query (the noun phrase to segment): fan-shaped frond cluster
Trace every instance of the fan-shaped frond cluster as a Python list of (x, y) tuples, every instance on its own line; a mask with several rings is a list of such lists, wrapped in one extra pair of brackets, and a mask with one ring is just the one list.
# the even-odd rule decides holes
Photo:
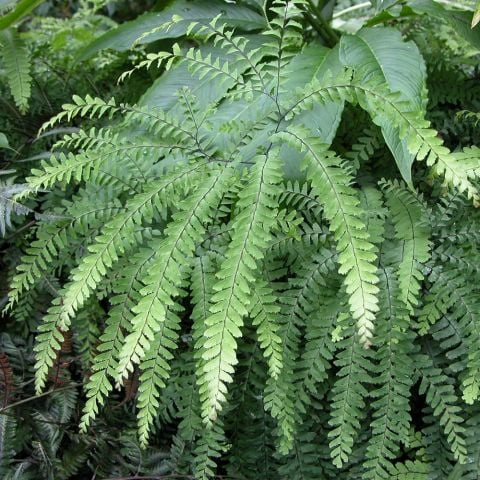
[[(104, 312), (92, 332), (100, 332), (92, 350), (81, 423), (83, 433), (94, 423), (109, 395), (133, 376), (139, 380), (136, 398), (139, 442), (146, 448), (150, 437), (167, 422), (176, 428), (168, 462), (173, 472), (192, 472), (196, 479), (213, 477), (218, 460), (231, 454), (230, 471), (253, 471), (255, 465), (278, 478), (388, 478), (426, 478), (429, 450), (411, 447), (413, 402), (424, 403), (432, 420), (423, 437), (438, 435), (460, 467), (477, 449), (461, 406), (464, 399), (478, 415), (480, 352), (478, 237), (468, 226), (480, 220), (471, 203), (479, 203), (480, 150), (475, 146), (451, 151), (426, 119), (425, 65), (418, 50), (387, 28), (364, 28), (332, 49), (305, 44), (303, 32), (310, 1), (274, 1), (266, 14), (268, 25), (262, 36), (241, 33), (217, 18), (191, 22), (170, 52), (150, 53), (140, 67), (158, 65), (180, 82), (175, 105), (171, 109), (77, 97), (43, 128), (65, 121), (85, 122), (89, 126), (58, 141), (53, 156), (31, 172), (26, 194), (44, 195), (44, 190), (72, 189), (72, 202), (51, 202), (52, 218), (42, 220), (11, 281), (9, 309), (50, 276), (62, 281), (39, 327), (35, 349), (37, 393), (44, 391), (67, 331)], [(335, 137), (344, 109), (363, 109), (370, 119), (346, 149), (339, 148)], [(165, 28), (175, 29), (184, 20), (177, 14)], [(8, 420), (0, 415), (0, 427), (8, 431)], [(379, 41), (382, 32), (390, 42)]]

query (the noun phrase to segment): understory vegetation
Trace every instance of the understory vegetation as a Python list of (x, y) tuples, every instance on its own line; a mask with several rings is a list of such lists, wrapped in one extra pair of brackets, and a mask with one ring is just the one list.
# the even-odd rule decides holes
[(353, 4), (347, 0), (176, 0), (168, 1), (0, 1), (0, 309), (0, 478), (5, 479), (253, 479), (478, 480), (480, 476), (480, 29), (480, 7), (469, 1), (383, 0)]

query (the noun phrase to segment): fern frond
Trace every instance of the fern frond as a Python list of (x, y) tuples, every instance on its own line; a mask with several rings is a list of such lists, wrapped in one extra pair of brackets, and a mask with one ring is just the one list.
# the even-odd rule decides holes
[[(352, 83), (352, 89), (360, 105), (371, 115), (373, 120), (377, 125), (381, 126), (383, 122), (383, 115), (393, 123), (399, 130), (399, 137), (405, 139), (409, 152), (418, 160), (425, 160), (436, 176), (443, 177), (445, 184), (454, 187), (460, 192), (465, 192), (476, 204), (479, 200), (479, 194), (473, 180), (479, 175), (480, 161), (480, 150), (475, 147), (466, 148), (460, 152), (452, 152), (445, 146), (435, 130), (430, 128), (430, 123), (424, 119), (421, 113), (408, 111), (404, 109), (397, 93), (386, 92), (379, 80), (374, 80), (371, 85), (364, 85), (357, 83), (355, 79)], [(381, 115), (377, 112), (386, 112)], [(382, 104), (382, 110), (378, 109)]]
[(378, 249), (382, 247), (382, 243), (385, 238), (385, 223), (388, 212), (384, 205), (381, 191), (373, 186), (365, 185), (358, 191), (360, 202), (360, 206), (364, 213), (363, 218), (370, 237), (369, 239)]
[(108, 113), (110, 119), (119, 109), (113, 97), (109, 101), (105, 101), (97, 97), (93, 98), (88, 94), (84, 99), (75, 94), (72, 98), (73, 104), (63, 104), (61, 112), (42, 125), (39, 134), (54, 126), (63, 120), (71, 121), (73, 119), (77, 117), (86, 117), (91, 118), (94, 116), (100, 118)]
[(359, 341), (358, 334), (348, 315), (342, 313), (337, 322), (341, 330), (341, 339), (338, 343), (338, 350), (334, 364), (339, 368), (332, 391), (332, 400), (329, 424), (333, 429), (329, 432), (331, 455), (334, 465), (339, 468), (347, 462), (353, 449), (354, 442), (360, 431), (360, 422), (364, 415), (365, 403), (368, 393), (365, 385), (371, 382), (372, 363), (370, 350), (362, 347)]
[(25, 114), (28, 109), (28, 104), (31, 94), (31, 86), (32, 78), (30, 72), (31, 65), (28, 48), (16, 30), (11, 28), (0, 31), (0, 43), (2, 46), (2, 54), (8, 81), (11, 92), (17, 106), (21, 113)]
[(19, 202), (16, 198), (24, 193), (29, 187), (25, 184), (0, 184), (0, 237), (4, 236), (6, 232), (6, 229), (11, 227), (11, 218), (12, 214), (21, 215), (26, 215), (32, 212), (32, 210)]
[(257, 48), (250, 51), (248, 47), (248, 39), (239, 35), (234, 36), (232, 30), (228, 30), (226, 25), (219, 23), (221, 16), (217, 16), (209, 24), (198, 22), (191, 22), (187, 30), (188, 35), (193, 34), (201, 37), (207, 40), (210, 39), (231, 54), (235, 55), (235, 70), (244, 70), (248, 69), (250, 73), (249, 83), (251, 83), (251, 90), (259, 92), (271, 98), (267, 84), (267, 80), (264, 73), (261, 69), (260, 62), (264, 55), (262, 48)]
[(298, 363), (297, 374), (299, 378), (295, 386), (297, 398), (297, 408), (301, 410), (302, 414), (306, 416), (308, 407), (319, 395), (319, 387), (328, 377), (328, 372), (331, 367), (334, 358), (335, 344), (333, 338), (333, 334), (338, 315), (340, 314), (340, 307), (337, 300), (334, 295), (339, 293), (336, 291), (332, 291), (332, 298), (327, 299), (318, 309), (307, 316), (305, 328), (305, 348), (300, 360)]
[(250, 285), (254, 282), (257, 264), (264, 256), (271, 237), (270, 231), (275, 222), (276, 212), (276, 203), (275, 199), (279, 192), (281, 179), (278, 152), (272, 150), (265, 156), (256, 157), (256, 163), (252, 170), (249, 185), (239, 194), (238, 213), (233, 222), (232, 240), (226, 252), (226, 259), (223, 263), (217, 276), (218, 280), (215, 286), (216, 292), (212, 298), (211, 314), (206, 321), (205, 339), (202, 357), (205, 361), (198, 381), (200, 388), (203, 418), (208, 425), (217, 418), (217, 414), (226, 398), (227, 384), (232, 382), (233, 367), (236, 363), (236, 339), (241, 335), (240, 328), (243, 323), (242, 319), (248, 312), (247, 308), (250, 303)]
[(76, 209), (76, 216), (70, 220), (68, 213), (62, 220), (53, 223), (45, 222), (40, 225), (37, 231), (37, 239), (31, 243), (17, 268), (17, 274), (12, 278), (9, 294), (9, 302), (6, 308), (11, 309), (23, 293), (27, 291), (39, 280), (53, 260), (63, 249), (67, 248), (71, 240), (88, 233), (90, 228), (105, 222), (121, 210), (119, 202), (109, 202), (106, 198), (107, 204), (102, 207), (103, 199), (97, 198), (97, 204), (98, 208), (94, 208), (90, 205), (85, 205), (83, 209)]
[(126, 212), (118, 215), (106, 224), (103, 230), (103, 234), (97, 238), (97, 242), (90, 247), (90, 253), (82, 259), (81, 264), (72, 272), (72, 281), (66, 285), (45, 318), (45, 324), (39, 327), (44, 332), (38, 338), (36, 349), (37, 355), (37, 392), (43, 388), (47, 373), (54, 360), (54, 352), (58, 347), (58, 329), (67, 330), (75, 313), (89, 297), (91, 293), (112, 266), (124, 252), (142, 241), (142, 230), (137, 227), (146, 218), (152, 218), (155, 209), (159, 210), (175, 201), (173, 193), (175, 187), (184, 185), (189, 176), (198, 171), (199, 165), (187, 165), (167, 175), (159, 182), (153, 182), (146, 189), (146, 193), (138, 194), (127, 203)]
[(308, 211), (318, 220), (323, 210), (323, 206), (319, 198), (315, 194), (311, 188), (307, 183), (300, 184), (299, 182), (288, 182), (284, 187), (280, 200), (285, 206), (296, 209), (302, 212)]
[(163, 322), (155, 333), (149, 349), (146, 353), (144, 359), (140, 364), (140, 369), (141, 373), (139, 381), (137, 405), (138, 411), (138, 429), (140, 445), (145, 448), (148, 443), (149, 434), (159, 406), (158, 398), (160, 395), (160, 390), (166, 386), (165, 382), (169, 378), (170, 366), (169, 362), (173, 357), (171, 350), (175, 348), (180, 324), (180, 319), (174, 310), (179, 310), (178, 306), (171, 306), (167, 311)]
[[(290, 289), (282, 293), (282, 308), (280, 318), (281, 323), (280, 334), (282, 349), (282, 360), (283, 368), (278, 378), (268, 378), (265, 394), (265, 407), (271, 411), (271, 415), (277, 420), (280, 440), (280, 450), (286, 453), (291, 449), (296, 426), (300, 419), (297, 402), (302, 400), (298, 395), (296, 380), (296, 364), (299, 353), (301, 332), (306, 324), (310, 324), (310, 317), (317, 319), (316, 309), (321, 307), (326, 295), (327, 275), (336, 268), (334, 263), (336, 256), (334, 252), (324, 250), (308, 259), (307, 267), (303, 267), (290, 281)], [(307, 383), (309, 378), (304, 378)], [(306, 372), (307, 377), (310, 372)]]
[(62, 331), (66, 331), (71, 322), (65, 322), (62, 318), (62, 306), (60, 298), (56, 298), (47, 312), (38, 328), (38, 332), (34, 349), (36, 357), (35, 370), (35, 387), (38, 394), (42, 391), (46, 382), (49, 370), (53, 365), (64, 338)]
[(433, 411), (434, 416), (439, 417), (440, 424), (443, 428), (452, 452), (456, 459), (463, 464), (467, 455), (465, 436), (465, 429), (463, 425), (463, 419), (460, 414), (461, 412), (451, 379), (444, 374), (441, 369), (435, 366), (430, 354), (419, 356), (416, 363), (418, 369), (421, 376), (420, 393), (426, 395), (426, 399)]
[(407, 306), (412, 315), (417, 304), (423, 278), (422, 267), (430, 258), (430, 246), (428, 220), (425, 209), (420, 200), (409, 190), (397, 182), (383, 182), (382, 187), (387, 199), (387, 205), (392, 215), (395, 228), (395, 238), (403, 242), (402, 251), (402, 259), (398, 267), (398, 274), (401, 302)]
[(269, 373), (272, 378), (278, 377), (282, 367), (282, 355), (281, 340), (278, 334), (278, 329), (279, 325), (276, 322), (276, 318), (281, 308), (277, 305), (277, 300), (273, 290), (268, 285), (265, 281), (257, 280), (252, 288), (253, 298), (248, 308), (252, 321), (253, 326), (257, 327), (258, 340), (266, 358), (269, 368)]
[(131, 322), (131, 330), (127, 337), (120, 353), (117, 372), (119, 382), (133, 369), (133, 365), (141, 360), (149, 348), (155, 333), (165, 320), (166, 309), (173, 304), (172, 299), (180, 293), (179, 288), (185, 275), (185, 269), (194, 253), (197, 244), (201, 241), (205, 231), (205, 226), (212, 221), (214, 212), (220, 201), (222, 193), (228, 186), (228, 182), (233, 173), (230, 168), (222, 171), (213, 171), (206, 184), (200, 187), (191, 195), (180, 204), (180, 211), (173, 216), (173, 220), (167, 227), (165, 241), (158, 250), (149, 270), (149, 274), (143, 282), (145, 286), (140, 292), (142, 297), (137, 306), (132, 309), (135, 315)]
[(362, 212), (359, 206), (359, 200), (351, 186), (352, 178), (340, 160), (321, 143), (317, 139), (312, 137), (303, 129), (291, 127), (288, 131), (276, 135), (288, 142), (305, 154), (302, 166), (307, 172), (317, 196), (324, 199), (325, 216), (330, 224), (330, 229), (334, 235), (339, 254), (338, 259), (340, 266), (339, 272), (345, 276), (344, 282), (349, 298), (350, 311), (357, 323), (360, 342), (367, 347), (370, 343), (374, 326), (375, 313), (378, 309), (376, 294), (379, 289), (374, 285), (377, 281), (375, 262), (376, 256), (373, 250), (373, 244), (369, 242), (369, 234), (362, 220)]
[[(101, 169), (108, 161), (121, 159), (125, 162), (124, 158), (128, 160), (133, 158), (137, 164), (139, 159), (149, 150), (159, 156), (177, 149), (187, 150), (183, 146), (172, 143), (131, 143), (127, 140), (118, 141), (102, 139), (103, 148), (95, 148), (75, 154), (71, 153), (67, 154), (52, 155), (50, 159), (42, 162), (41, 169), (32, 169), (33, 176), (26, 178), (31, 191), (35, 192), (42, 188), (52, 187), (57, 183), (69, 184), (73, 181), (91, 181), (102, 174), (108, 174)], [(95, 143), (99, 144), (98, 136)]]
[(405, 304), (396, 291), (398, 287), (392, 270), (380, 269), (381, 285), (380, 310), (375, 341), (377, 349), (373, 355), (375, 376), (374, 382), (376, 387), (370, 394), (373, 399), (372, 406), (374, 410), (371, 426), (372, 430), (372, 436), (368, 443), (367, 447), (364, 478), (373, 479), (389, 479), (393, 468), (393, 461), (398, 456), (401, 442), (405, 442), (408, 435), (411, 418), (409, 405), (410, 391), (413, 381), (411, 374), (413, 363), (409, 355), (412, 343), (412, 336), (408, 331), (408, 312)]
[(7, 414), (0, 414), (0, 466), (4, 472), (8, 471), (13, 459), (15, 452), (13, 448), (13, 444), (16, 432), (17, 424), (15, 417)]
[(349, 151), (345, 154), (345, 158), (351, 161), (355, 170), (359, 169), (361, 165), (368, 161), (372, 156), (381, 146), (380, 139), (380, 134), (377, 129), (371, 127), (363, 130), (362, 134), (356, 140)]
[(419, 460), (412, 461), (408, 460), (403, 463), (397, 463), (389, 468), (388, 474), (389, 476), (388, 478), (392, 480), (428, 480), (430, 471), (429, 465)]
[(217, 420), (216, 423), (206, 430), (204, 435), (199, 440), (195, 449), (194, 476), (200, 480), (207, 480), (215, 475), (216, 467), (216, 463), (214, 459), (218, 459), (226, 448), (226, 441), (225, 436), (221, 422)]
[(445, 315), (447, 315), (457, 322), (468, 353), (463, 381), (463, 399), (470, 404), (477, 400), (480, 394), (480, 352), (478, 347), (480, 339), (480, 320), (478, 314), (478, 289), (466, 286), (464, 272), (450, 269), (444, 271), (432, 272), (431, 276), (435, 283), (431, 288), (419, 316), (420, 331), (425, 334), (429, 324), (433, 324)]
[(474, 112), (466, 110), (463, 110), (456, 113), (457, 117), (462, 118), (462, 117), (468, 120), (470, 120), (476, 127), (480, 121), (480, 112)]
[(461, 330), (456, 320), (449, 314), (445, 315), (431, 327), (430, 332), (449, 362), (448, 367), (448, 372), (452, 372), (456, 374), (460, 374), (466, 370), (466, 362), (467, 350), (464, 344)]
[(180, 361), (178, 384), (178, 393), (176, 402), (178, 407), (178, 412), (176, 416), (179, 420), (178, 428), (172, 444), (170, 459), (173, 472), (181, 472), (189, 470), (189, 464), (193, 464), (193, 450), (195, 441), (200, 435), (204, 428), (200, 412), (200, 403), (197, 388), (196, 390), (195, 363), (191, 350), (182, 353), (179, 357)]
[(175, 187), (182, 186), (192, 176), (199, 172), (200, 165), (189, 165), (172, 172), (159, 181), (152, 182), (145, 187), (145, 192), (137, 195), (127, 202), (126, 210), (115, 217), (105, 225), (101, 235), (96, 239), (96, 243), (89, 248), (90, 254), (86, 256), (72, 274), (72, 281), (65, 289), (62, 302), (63, 316), (65, 320), (73, 315), (75, 310), (80, 307), (112, 265), (118, 260), (118, 256), (123, 254), (134, 244), (140, 242), (142, 232), (137, 228), (145, 219), (150, 220), (155, 212), (172, 204), (175, 200)]
[(436, 175), (444, 178), (445, 184), (454, 187), (461, 192), (465, 192), (476, 204), (479, 200), (479, 194), (473, 180), (479, 175), (480, 157), (479, 149), (475, 147), (469, 147), (460, 152), (451, 152), (437, 135), (436, 131), (430, 128), (430, 123), (424, 119), (422, 113), (405, 107), (400, 98), (400, 94), (391, 92), (385, 88), (383, 80), (378, 78), (370, 78), (369, 82), (358, 81), (358, 77), (362, 77), (361, 72), (352, 78), (348, 70), (341, 78), (334, 80), (327, 76), (323, 81), (315, 80), (302, 89), (296, 102), (286, 107), (285, 118), (290, 119), (304, 110), (311, 109), (317, 103), (324, 104), (329, 101), (345, 101), (352, 102), (357, 101), (370, 115), (375, 124), (382, 126), (387, 120), (398, 129), (398, 138), (405, 139), (409, 152), (418, 160), (426, 160), (427, 165), (431, 167)]
[(303, 424), (300, 428), (300, 432), (295, 437), (291, 455), (285, 458), (285, 463), (279, 467), (278, 471), (281, 478), (287, 478), (293, 480), (298, 480), (318, 478), (324, 478), (325, 473), (323, 467), (323, 462), (320, 461), (318, 449), (316, 446), (318, 440), (314, 430), (314, 421)]
[(123, 273), (114, 286), (115, 295), (110, 298), (111, 306), (104, 331), (100, 338), (100, 343), (97, 348), (98, 354), (93, 358), (92, 372), (85, 387), (87, 400), (84, 406), (80, 426), (80, 431), (85, 432), (92, 421), (97, 415), (99, 408), (103, 405), (108, 394), (113, 388), (112, 380), (115, 378), (119, 352), (124, 340), (124, 336), (133, 315), (131, 309), (139, 296), (141, 285), (140, 280), (158, 247), (159, 239), (152, 241), (150, 248), (143, 249), (133, 256), (131, 265), (124, 269)]

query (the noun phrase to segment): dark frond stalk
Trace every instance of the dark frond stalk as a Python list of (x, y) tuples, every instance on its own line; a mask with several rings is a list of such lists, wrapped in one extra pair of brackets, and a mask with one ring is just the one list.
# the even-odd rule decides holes
[(323, 16), (321, 11), (318, 6), (316, 6), (313, 0), (307, 0), (309, 7), (310, 12), (306, 12), (306, 17), (312, 26), (319, 34), (325, 42), (328, 47), (333, 47), (339, 42), (339, 37)]

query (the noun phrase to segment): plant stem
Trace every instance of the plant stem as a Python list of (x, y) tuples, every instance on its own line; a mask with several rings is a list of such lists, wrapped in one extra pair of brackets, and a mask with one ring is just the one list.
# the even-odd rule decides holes
[(0, 414), (2, 414), (8, 410), (15, 407), (29, 402), (51, 394), (57, 392), (77, 387), (82, 385), (82, 383), (76, 383), (74, 384), (70, 384), (66, 386), (59, 388), (47, 391), (41, 394), (29, 397), (8, 405), (0, 410)]
[(308, 21), (315, 30), (319, 35), (325, 42), (326, 44), (330, 44), (330, 39), (326, 35), (324, 31), (319, 23), (310, 13), (306, 12), (305, 11), (305, 16)]
[[(323, 16), (321, 10), (315, 4), (313, 0), (307, 0), (312, 15), (311, 16), (316, 22), (317, 27), (314, 26), (316, 29), (326, 41), (328, 46), (331, 47), (335, 46), (339, 39), (338, 35), (335, 32), (327, 21)], [(323, 34), (319, 32), (322, 30)]]
[(369, 7), (371, 7), (371, 3), (370, 1), (366, 1), (346, 8), (336, 13), (334, 13), (332, 18), (337, 19), (335, 18), (339, 18), (342, 16), (357, 10)]

